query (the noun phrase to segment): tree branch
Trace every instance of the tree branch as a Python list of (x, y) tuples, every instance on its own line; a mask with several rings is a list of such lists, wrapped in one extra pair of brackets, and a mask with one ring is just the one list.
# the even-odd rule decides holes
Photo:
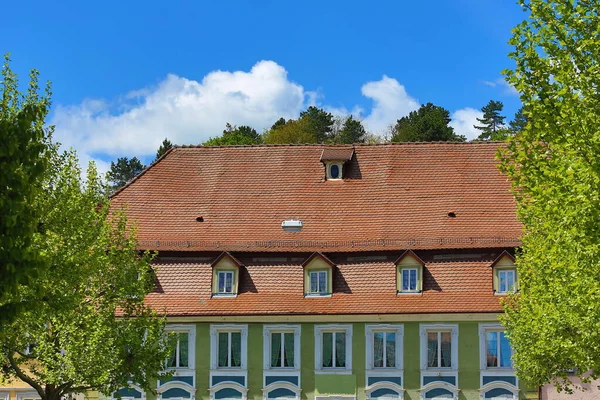
[(11, 366), (15, 373), (15, 374), (19, 379), (28, 384), (36, 390), (42, 399), (46, 398), (46, 395), (45, 391), (40, 384), (24, 373), (16, 363), (12, 354), (9, 349), (7, 352), (7, 357)]

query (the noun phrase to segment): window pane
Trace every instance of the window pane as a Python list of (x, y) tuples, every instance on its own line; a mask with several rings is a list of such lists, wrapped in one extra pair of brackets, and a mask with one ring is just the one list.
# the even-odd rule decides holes
[(514, 282), (514, 271), (507, 271), (506, 274), (506, 281), (507, 289), (508, 291), (513, 290)]
[(179, 360), (179, 367), (188, 367), (189, 365), (188, 341), (188, 333), (179, 333), (179, 349), (180, 353)]
[(438, 367), (438, 336), (437, 332), (428, 332), (427, 336), (428, 342), (428, 367), (432, 367), (434, 368)]
[(498, 355), (497, 342), (498, 332), (486, 332), (486, 362), (488, 367), (498, 367)]
[(403, 270), (402, 271), (402, 290), (404, 291), (408, 291), (410, 286), (409, 285), (409, 271), (405, 269)]
[(500, 367), (512, 367), (511, 354), (511, 350), (510, 343), (504, 332), (500, 332)]
[(322, 358), (322, 367), (333, 367), (333, 334), (329, 332), (325, 332), (322, 336), (323, 337)]
[(317, 293), (318, 291), (318, 273), (312, 272), (310, 274), (310, 292), (313, 293)]
[(409, 269), (410, 281), (409, 290), (413, 291), (416, 290), (417, 272), (417, 270), (415, 269), (411, 269), (410, 271)]
[(218, 367), (228, 367), (228, 332), (219, 332), (218, 339)]
[(168, 360), (167, 361), (167, 368), (175, 368), (176, 366), (176, 358), (177, 342), (178, 341), (174, 340), (171, 346)]
[(231, 332), (231, 367), (241, 367), (241, 332)]
[(319, 272), (319, 293), (327, 293), (327, 276), (326, 272)]
[(345, 368), (346, 364), (346, 336), (344, 332), (336, 332), (335, 336), (336, 340), (336, 367)]
[(294, 367), (294, 334), (290, 332), (284, 334), (284, 367)]
[(233, 275), (233, 273), (229, 272), (230, 273), (226, 273), (226, 277), (225, 292), (228, 293), (232, 293)]
[(387, 332), (386, 335), (386, 367), (394, 368), (396, 365), (396, 334), (393, 332)]
[(330, 174), (333, 179), (338, 179), (339, 177), (339, 172), (340, 170), (338, 165), (334, 164), (333, 163), (330, 167)]
[(281, 333), (277, 332), (271, 334), (271, 367), (281, 367)]
[(384, 336), (384, 332), (374, 332), (374, 347), (373, 351), (374, 355), (374, 367), (380, 368), (384, 366), (383, 363), (383, 358)]
[(505, 292), (507, 291), (506, 282), (506, 272), (504, 271), (499, 271), (499, 292)]
[(225, 283), (224, 274), (221, 272), (219, 272), (218, 275), (218, 291), (219, 293), (223, 293), (225, 290)]
[(451, 367), (451, 332), (441, 332), (441, 363), (440, 367)]

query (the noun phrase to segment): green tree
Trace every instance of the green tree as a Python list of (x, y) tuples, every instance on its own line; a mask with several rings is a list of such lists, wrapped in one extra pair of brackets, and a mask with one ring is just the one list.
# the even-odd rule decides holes
[(272, 126), (271, 129), (274, 129), (280, 126), (282, 126), (286, 124), (286, 119), (282, 117), (283, 118), (278, 119)]
[(509, 122), (509, 126), (511, 131), (516, 133), (522, 131), (526, 125), (528, 121), (527, 117), (524, 111), (523, 107), (521, 107), (515, 114), (513, 120)]
[(211, 138), (202, 144), (208, 146), (244, 145), (261, 144), (261, 137), (256, 130), (248, 126), (243, 125), (239, 127), (226, 122), (226, 127), (221, 137)]
[(502, 168), (512, 180), (519, 218), (525, 226), (521, 250), (516, 260), (520, 282), (520, 294), (506, 300), (504, 322), (515, 353), (513, 359), (518, 376), (527, 383), (536, 386), (551, 382), (560, 389), (571, 390), (572, 384), (568, 381), (567, 369), (575, 368), (577, 374), (586, 381), (597, 378), (600, 373), (600, 236), (600, 98), (597, 91), (600, 86), (600, 41), (597, 36), (600, 23), (600, 2), (593, 0), (528, 0), (521, 4), (530, 15), (515, 28), (510, 43), (515, 48), (510, 55), (516, 63), (515, 69), (505, 72), (511, 84), (519, 91), (529, 122), (515, 135), (503, 157)]
[(495, 133), (504, 126), (504, 121), (506, 117), (501, 115), (503, 108), (503, 103), (499, 101), (490, 100), (488, 104), (480, 109), (483, 113), (483, 118), (477, 118), (477, 121), (482, 125), (474, 125), (474, 127), (483, 132), (479, 135), (478, 140), (489, 140), (492, 136)]
[(50, 85), (48, 84), (43, 95), (39, 94), (38, 71), (31, 70), (28, 90), (25, 94), (19, 93), (17, 76), (10, 68), (10, 59), (6, 54), (0, 85), (0, 172), (0, 259), (0, 324), (11, 318), (24, 302), (18, 301), (8, 301), (7, 297), (17, 289), (19, 284), (27, 283), (43, 266), (39, 257), (39, 253), (32, 245), (33, 236), (38, 229), (41, 220), (38, 211), (32, 207), (34, 197), (41, 191), (41, 182), (47, 166), (47, 150), (53, 127), (44, 128), (45, 122), (50, 106)]
[(123, 213), (118, 210), (109, 211), (109, 202), (93, 164), (88, 168), (87, 179), (83, 181), (77, 157), (71, 152), (60, 155), (54, 152), (43, 191), (32, 201), (42, 217), (43, 229), (34, 235), (33, 246), (49, 266), (27, 285), (20, 286), (13, 296), (37, 305), (17, 314), (12, 322), (0, 326), (0, 372), (5, 379), (19, 379), (31, 386), (43, 400), (59, 400), (72, 394), (95, 389), (108, 395), (132, 381), (149, 391), (157, 380), (169, 354), (169, 344), (164, 335), (165, 319), (158, 317), (144, 302), (144, 297), (154, 288), (150, 266), (151, 254), (137, 252), (135, 232), (129, 228)]
[(300, 119), (308, 120), (308, 127), (310, 132), (315, 138), (317, 143), (324, 143), (331, 138), (331, 134), (334, 123), (334, 119), (333, 115), (320, 108), (311, 105), (307, 110), (300, 113)]
[(436, 141), (465, 141), (464, 136), (457, 135), (452, 127), (448, 125), (451, 120), (449, 111), (444, 108), (430, 103), (422, 105), (417, 111), (410, 112), (408, 116), (403, 117), (398, 120), (392, 131), (391, 141), (396, 142), (416, 142), (421, 141), (425, 142)]
[(146, 168), (136, 156), (130, 159), (126, 157), (119, 157), (116, 163), (111, 161), (111, 167), (107, 175), (107, 179), (111, 190), (116, 190), (123, 186)]
[(268, 144), (284, 144), (295, 143), (299, 144), (306, 143), (319, 143), (315, 135), (314, 135), (310, 120), (307, 118), (301, 118), (297, 120), (288, 120), (286, 123), (264, 133), (264, 142)]
[(362, 143), (365, 141), (367, 134), (365, 128), (359, 120), (354, 119), (352, 115), (351, 115), (345, 119), (342, 127), (334, 138), (334, 141), (338, 143), (345, 144)]
[(165, 138), (157, 151), (155, 161), (157, 160), (170, 149), (173, 148), (173, 145), (171, 141), (166, 138)]

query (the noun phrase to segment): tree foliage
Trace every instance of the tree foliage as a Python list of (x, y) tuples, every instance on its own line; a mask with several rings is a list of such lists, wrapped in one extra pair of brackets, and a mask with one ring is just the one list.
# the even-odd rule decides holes
[(19, 92), (17, 75), (10, 69), (10, 59), (6, 54), (0, 85), (0, 172), (0, 259), (0, 324), (8, 319), (15, 313), (21, 301), (8, 301), (7, 296), (13, 294), (19, 284), (27, 283), (43, 265), (36, 250), (32, 245), (33, 236), (38, 229), (40, 217), (33, 205), (33, 200), (41, 191), (41, 183), (47, 164), (47, 150), (52, 128), (44, 128), (45, 119), (49, 111), (51, 94), (49, 83), (46, 87), (44, 95), (39, 93), (38, 74), (37, 70), (31, 70), (28, 91), (23, 94)]
[(166, 138), (165, 138), (157, 151), (155, 160), (157, 160), (170, 149), (173, 148), (173, 145), (171, 141)]
[(156, 381), (169, 353), (169, 347), (163, 333), (165, 321), (143, 304), (144, 297), (153, 287), (149, 253), (140, 255), (136, 250), (135, 231), (129, 228), (125, 217), (117, 209), (110, 213), (108, 200), (103, 194), (103, 187), (93, 165), (88, 170), (87, 179), (83, 182), (78, 161), (73, 152), (60, 154), (53, 152), (48, 174), (41, 193), (32, 200), (43, 221), (43, 228), (34, 235), (33, 245), (48, 266), (30, 284), (20, 286), (13, 297), (36, 305), (17, 314), (12, 322), (3, 325), (0, 329), (0, 371), (5, 379), (18, 378), (31, 386), (43, 400), (58, 400), (70, 394), (96, 389), (108, 395), (132, 381), (149, 390)]
[(600, 86), (600, 3), (595, 0), (531, 0), (521, 3), (531, 16), (513, 30), (511, 57), (516, 61), (516, 69), (506, 72), (509, 81), (520, 93), (528, 123), (515, 135), (503, 157), (502, 169), (511, 177), (518, 206), (518, 215), (525, 227), (521, 251), (517, 258), (517, 266), (520, 277), (520, 294), (505, 302), (506, 315), (503, 319), (515, 352), (514, 361), (518, 377), (535, 386), (551, 382), (561, 389), (569, 389), (573, 386), (567, 380), (567, 369), (576, 368), (577, 374), (596, 378), (600, 373), (600, 254), (600, 98), (597, 91)]
[(449, 111), (444, 108), (430, 103), (422, 105), (417, 111), (410, 112), (408, 116), (403, 117), (398, 120), (392, 131), (393, 133), (391, 140), (394, 142), (414, 142), (445, 141), (465, 141), (464, 136), (457, 135), (452, 127), (448, 125), (451, 120)]
[(318, 143), (317, 139), (312, 130), (312, 127), (308, 118), (301, 118), (297, 120), (288, 120), (284, 125), (280, 125), (266, 132), (263, 136), (264, 142), (268, 144), (286, 144), (295, 143), (299, 144), (306, 143)]
[(481, 140), (488, 140), (499, 130), (504, 126), (504, 121), (506, 117), (501, 115), (504, 106), (501, 101), (490, 100), (488, 104), (480, 109), (483, 113), (483, 118), (476, 118), (481, 125), (474, 125), (474, 127), (482, 132), (477, 139)]
[(209, 140), (204, 143), (205, 146), (214, 146), (237, 145), (247, 145), (258, 144), (262, 142), (261, 136), (257, 132), (255, 129), (244, 125), (238, 127), (229, 123), (226, 123), (226, 127), (223, 132), (222, 136), (209, 139)]
[(309, 133), (314, 136), (316, 143), (326, 143), (331, 137), (332, 127), (334, 123), (334, 118), (332, 114), (320, 108), (311, 105), (308, 109), (300, 113), (300, 119), (305, 120), (307, 123)]
[(509, 126), (511, 131), (515, 133), (519, 132), (523, 130), (527, 124), (528, 120), (523, 108), (522, 106), (515, 114), (513, 120), (509, 122)]
[(134, 157), (130, 159), (126, 157), (119, 157), (116, 162), (111, 162), (111, 167), (107, 175), (107, 180), (112, 191), (116, 190), (123, 186), (146, 168), (138, 158)]
[(363, 143), (367, 137), (367, 133), (364, 127), (360, 121), (356, 119), (355, 120), (351, 114), (350, 116), (345, 119), (341, 128), (333, 138), (333, 141), (337, 143), (344, 144)]

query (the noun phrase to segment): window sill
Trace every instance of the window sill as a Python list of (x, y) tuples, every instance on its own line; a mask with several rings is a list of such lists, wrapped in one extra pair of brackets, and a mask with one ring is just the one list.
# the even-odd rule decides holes
[(397, 295), (422, 295), (423, 293), (423, 291), (397, 291)]
[(458, 369), (446, 368), (430, 368), (426, 369), (421, 369), (421, 372), (424, 373), (457, 373), (458, 371)]
[(211, 297), (216, 298), (233, 298), (237, 297), (237, 293), (230, 293), (232, 294), (226, 293), (213, 293), (212, 292)]
[(343, 369), (339, 368), (341, 369), (326, 369), (316, 370), (314, 371), (315, 375), (348, 375), (352, 374), (352, 370), (350, 369)]
[(329, 293), (323, 294), (312, 293), (308, 293), (303, 296), (306, 298), (331, 298), (333, 294)]
[(296, 373), (300, 373), (301, 370), (296, 368), (272, 368), (268, 369), (263, 369), (263, 372), (266, 373), (289, 373), (291, 374)]
[(366, 372), (370, 374), (401, 374), (405, 371), (403, 369), (391, 368), (374, 368), (370, 369), (367, 369)]
[(487, 367), (489, 368), (481, 369), (480, 368), (480, 372), (485, 373), (483, 372), (493, 373), (510, 373), (514, 374), (514, 368), (506, 367)]

